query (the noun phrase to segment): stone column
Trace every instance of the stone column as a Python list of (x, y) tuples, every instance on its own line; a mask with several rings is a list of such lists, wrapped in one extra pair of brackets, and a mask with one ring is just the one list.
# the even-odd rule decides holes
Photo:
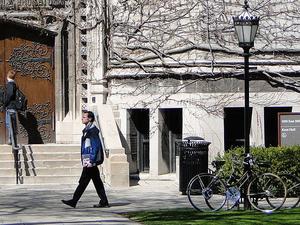
[(159, 138), (158, 119), (158, 110), (156, 110), (150, 117), (150, 130), (151, 132), (149, 138), (149, 148), (152, 150), (149, 152), (150, 166), (150, 170), (149, 172), (151, 177), (157, 177), (159, 173), (159, 148)]

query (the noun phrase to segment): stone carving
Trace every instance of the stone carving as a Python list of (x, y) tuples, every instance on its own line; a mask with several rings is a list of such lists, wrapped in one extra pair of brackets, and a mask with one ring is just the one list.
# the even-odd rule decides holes
[(65, 0), (16, 0), (0, 0), (0, 9), (26, 9), (48, 7), (58, 8), (65, 7)]
[(49, 0), (49, 5), (53, 7), (65, 7), (65, 0)]

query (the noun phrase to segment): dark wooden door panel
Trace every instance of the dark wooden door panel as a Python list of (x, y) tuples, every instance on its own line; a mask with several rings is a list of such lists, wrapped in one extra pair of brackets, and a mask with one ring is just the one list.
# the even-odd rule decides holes
[[(42, 38), (37, 36), (37, 40), (27, 40), (23, 37), (16, 37), (12, 35), (11, 37), (7, 37), (1, 42), (4, 42), (4, 66), (5, 74), (9, 69), (13, 69), (17, 72), (16, 81), (18, 86), (26, 96), (28, 100), (28, 109), (26, 113), (18, 113), (19, 121), (18, 139), (20, 143), (27, 143), (31, 144), (40, 143), (48, 143), (55, 142), (54, 127), (54, 112), (55, 108), (54, 103), (54, 70), (52, 62), (53, 52), (53, 47), (46, 44), (39, 43), (38, 38)], [(3, 133), (1, 130), (1, 137)]]

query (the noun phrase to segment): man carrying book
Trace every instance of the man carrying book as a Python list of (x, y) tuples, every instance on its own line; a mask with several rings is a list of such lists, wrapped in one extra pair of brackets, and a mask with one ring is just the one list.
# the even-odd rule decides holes
[(63, 203), (71, 207), (75, 208), (80, 198), (84, 192), (90, 181), (92, 179), (93, 182), (98, 195), (100, 199), (99, 204), (94, 205), (95, 208), (109, 207), (109, 204), (107, 198), (102, 180), (101, 181), (99, 170), (97, 166), (103, 163), (104, 157), (103, 151), (101, 143), (99, 136), (99, 130), (94, 124), (95, 117), (93, 112), (89, 111), (83, 111), (82, 118), (82, 122), (85, 126), (81, 140), (81, 156), (82, 164), (83, 168), (81, 176), (79, 180), (79, 184), (76, 189), (73, 195), (73, 198), (69, 200), (62, 200)]

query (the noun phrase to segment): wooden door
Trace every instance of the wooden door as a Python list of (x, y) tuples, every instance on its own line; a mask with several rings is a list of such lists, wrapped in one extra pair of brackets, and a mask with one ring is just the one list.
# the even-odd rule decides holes
[[(26, 113), (18, 113), (19, 122), (18, 135), (18, 143), (31, 144), (50, 143), (55, 142), (54, 127), (55, 121), (54, 114), (55, 110), (54, 99), (54, 76), (53, 53), (53, 39), (39, 31), (22, 28), (6, 24), (6, 25), (0, 25), (0, 29), (2, 33), (0, 36), (0, 70), (1, 74), (0, 85), (5, 85), (7, 71), (11, 69), (15, 70), (17, 74), (15, 79), (18, 87), (26, 96), (28, 100), (28, 109)], [(5, 123), (1, 122), (5, 120), (3, 111), (0, 116), (0, 120), (1, 143), (7, 142), (7, 131), (5, 127)], [(6, 26), (2, 29), (1, 26)]]

